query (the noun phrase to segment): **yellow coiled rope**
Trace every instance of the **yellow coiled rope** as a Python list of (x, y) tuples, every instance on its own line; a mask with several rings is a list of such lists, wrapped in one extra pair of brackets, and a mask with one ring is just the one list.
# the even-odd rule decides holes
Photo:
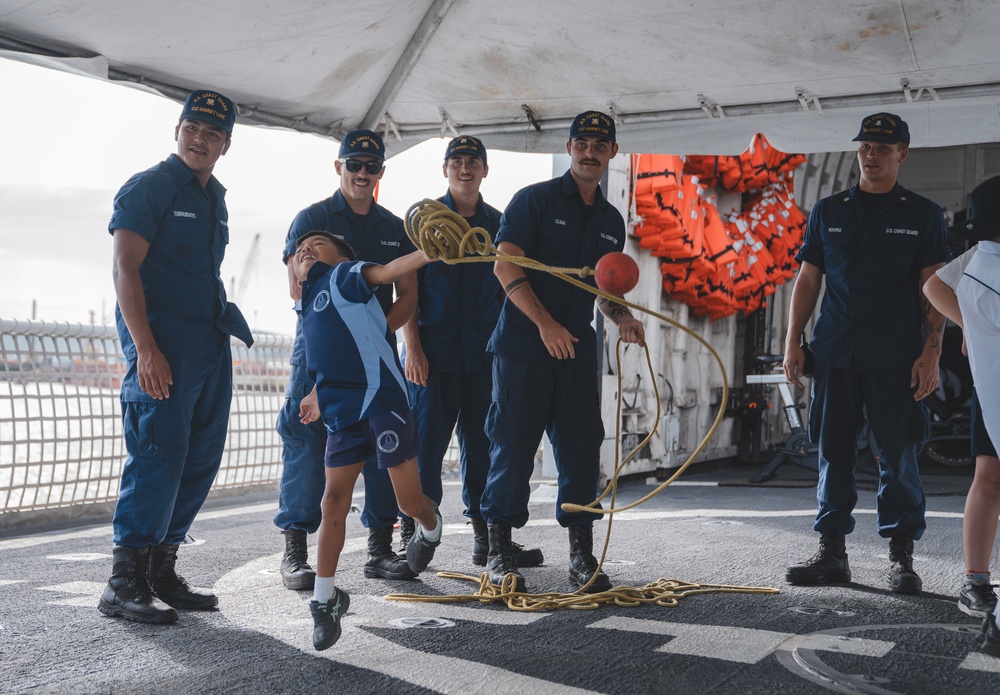
[[(663, 606), (674, 606), (680, 598), (693, 594), (725, 592), (748, 593), (779, 593), (773, 588), (690, 583), (672, 579), (661, 579), (639, 588), (621, 586), (599, 593), (585, 593), (604, 563), (609, 545), (614, 513), (637, 507), (663, 491), (685, 471), (711, 439), (725, 414), (721, 405), (712, 425), (697, 447), (673, 475), (644, 497), (621, 507), (615, 507), (618, 478), (625, 465), (649, 442), (656, 428), (620, 462), (620, 447), (615, 447), (615, 469), (605, 490), (593, 501), (585, 505), (565, 503), (560, 506), (565, 511), (608, 515), (608, 527), (597, 571), (587, 584), (571, 594), (516, 592), (513, 575), (507, 575), (500, 587), (491, 584), (485, 571), (480, 577), (450, 572), (439, 572), (437, 576), (479, 583), (479, 589), (475, 594), (442, 596), (411, 594), (389, 594), (386, 599), (397, 601), (449, 603), (471, 601), (486, 603), (502, 602), (515, 611), (540, 611), (561, 608), (594, 609), (603, 604), (631, 606), (653, 603)], [(724, 364), (715, 349), (697, 333), (673, 319), (593, 287), (572, 276), (584, 278), (595, 272), (586, 267), (580, 269), (551, 267), (530, 258), (505, 254), (496, 249), (488, 232), (481, 228), (471, 228), (465, 219), (438, 201), (425, 199), (410, 207), (404, 221), (406, 232), (412, 242), (430, 258), (450, 264), (477, 262), (507, 261), (519, 266), (552, 274), (588, 292), (652, 316), (687, 333), (708, 349), (722, 373), (722, 404), (728, 403), (728, 379)], [(621, 339), (616, 346), (618, 389), (616, 442), (620, 441), (621, 415)], [(657, 410), (654, 422), (660, 421), (660, 398), (648, 348), (644, 348)], [(597, 509), (601, 501), (610, 495), (609, 509)]]

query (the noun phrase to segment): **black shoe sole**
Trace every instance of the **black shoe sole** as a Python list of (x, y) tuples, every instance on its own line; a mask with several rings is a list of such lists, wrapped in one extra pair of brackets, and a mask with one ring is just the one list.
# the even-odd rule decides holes
[(148, 615), (138, 614), (107, 603), (102, 598), (99, 602), (98, 609), (103, 615), (114, 618), (119, 618), (131, 622), (146, 624), (159, 624), (163, 625), (177, 622), (179, 617), (175, 610), (168, 611), (155, 615)]
[(968, 616), (979, 619), (985, 619), (989, 614), (991, 609), (989, 607), (985, 610), (976, 610), (966, 605), (959, 599), (957, 603), (959, 610)]
[[(609, 591), (613, 588), (609, 579), (605, 576), (604, 578), (599, 578), (592, 584), (588, 587), (584, 593), (591, 594), (601, 593), (605, 591)], [(570, 578), (570, 583), (574, 590), (577, 591), (581, 588), (586, 585), (586, 582), (581, 583), (576, 578), (571, 575)]]
[[(542, 551), (537, 549), (527, 549), (523, 551), (515, 553), (515, 561), (518, 567), (528, 567), (532, 568), (542, 566), (544, 562), (544, 557)], [(481, 554), (473, 553), (472, 558), (472, 564), (476, 566), (482, 567), (486, 566), (488, 559), (488, 554)]]
[(918, 595), (922, 593), (922, 580), (916, 580), (904, 581), (896, 583), (890, 582), (890, 590), (894, 593), (909, 595)]
[(314, 590), (315, 580), (315, 573), (311, 573), (308, 575), (295, 577), (291, 579), (287, 579), (282, 575), (282, 579), (283, 586), (287, 589), (295, 591), (310, 590)]
[(786, 572), (785, 581), (789, 584), (799, 586), (822, 586), (829, 585), (846, 584), (851, 582), (851, 574), (849, 571), (845, 573), (832, 574), (825, 574), (818, 576), (809, 576), (805, 577), (797, 576), (791, 572)]
[[(523, 576), (517, 575), (515, 585), (514, 592), (526, 593), (526, 585)], [(508, 575), (504, 575), (500, 582), (496, 582), (494, 577), (489, 577), (491, 583), (499, 589), (501, 588), (503, 579)]]
[(404, 571), (396, 572), (391, 572), (387, 570), (366, 565), (362, 568), (365, 578), (379, 578), (393, 580), (408, 580), (416, 578), (418, 576), (407, 566)]
[(210, 600), (196, 602), (192, 601), (178, 600), (165, 598), (161, 596), (161, 600), (168, 604), (173, 608), (178, 609), (208, 611), (213, 611), (217, 609), (218, 603), (218, 598), (214, 597)]

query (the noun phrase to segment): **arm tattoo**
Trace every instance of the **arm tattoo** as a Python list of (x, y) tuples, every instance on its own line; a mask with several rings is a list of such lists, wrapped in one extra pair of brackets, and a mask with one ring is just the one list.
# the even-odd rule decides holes
[(932, 306), (925, 296), (920, 299), (922, 311), (926, 345), (936, 350), (941, 348), (942, 344), (942, 339), (945, 323), (943, 317), (940, 318), (935, 322), (931, 315)]
[(521, 287), (525, 285), (529, 282), (527, 277), (521, 277), (514, 280), (507, 284), (504, 288), (505, 293), (509, 296), (516, 290)]
[(609, 300), (603, 297), (599, 297), (598, 300), (599, 305), (608, 306), (608, 316), (617, 322), (624, 318), (630, 318), (632, 317), (631, 313), (627, 307), (617, 302)]

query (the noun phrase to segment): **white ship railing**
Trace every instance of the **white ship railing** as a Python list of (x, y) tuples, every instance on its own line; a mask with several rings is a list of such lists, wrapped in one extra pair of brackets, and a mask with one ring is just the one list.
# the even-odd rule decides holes
[[(0, 529), (30, 522), (43, 522), (104, 512), (113, 508), (125, 455), (118, 388), (126, 368), (114, 326), (0, 319)], [(233, 340), (234, 391), (227, 444), (212, 494), (217, 496), (233, 490), (274, 489), (281, 476), (281, 443), (274, 427), (289, 375), (290, 336), (257, 332), (253, 348)]]

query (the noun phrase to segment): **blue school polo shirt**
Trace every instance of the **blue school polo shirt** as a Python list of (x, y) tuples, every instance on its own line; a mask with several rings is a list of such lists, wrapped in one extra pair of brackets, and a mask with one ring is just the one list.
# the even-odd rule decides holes
[(810, 344), (817, 357), (841, 369), (847, 369), (853, 363), (857, 369), (910, 369), (924, 347), (920, 273), (923, 268), (951, 259), (942, 211), (939, 206), (897, 184), (891, 193), (881, 196), (875, 208), (866, 216), (857, 186), (819, 201), (810, 215), (804, 243), (795, 257), (798, 261), (811, 263), (826, 274), (826, 287)]
[[(507, 241), (523, 249), (526, 256), (551, 266), (562, 267), (594, 267), (601, 255), (624, 249), (625, 233), (624, 221), (618, 210), (608, 202), (598, 187), (594, 205), (587, 209), (571, 174), (568, 170), (563, 176), (526, 187), (516, 194), (503, 213), (496, 243)], [(509, 300), (504, 301), (497, 326), (490, 339), (488, 349), (494, 354), (567, 370), (588, 370), (597, 368), (596, 336), (592, 325), (596, 296), (542, 271), (525, 270), (536, 295), (555, 320), (580, 341), (574, 345), (575, 359), (559, 360), (549, 355), (534, 323)], [(594, 277), (590, 276), (584, 282), (595, 287)]]
[[(247, 323), (237, 307), (228, 302), (220, 271), (229, 237), (225, 190), (215, 177), (211, 177), (206, 188), (176, 154), (171, 154), (166, 160), (130, 178), (117, 193), (108, 230), (113, 234), (115, 229), (128, 229), (140, 235), (151, 244), (139, 270), (145, 293), (147, 317), (158, 348), (168, 357), (207, 361), (216, 360), (229, 334), (238, 337), (249, 345), (253, 342)], [(120, 311), (116, 305), (116, 321), (123, 351), (128, 359), (137, 359), (136, 348)]]
[(369, 264), (358, 261), (345, 261), (331, 267), (317, 261), (310, 270), (299, 307), (301, 328), (308, 372), (317, 385), (317, 396), (324, 423), (331, 433), (376, 415), (391, 411), (404, 412), (408, 410), (407, 392), (396, 354), (389, 342), (391, 338), (384, 312), (361, 272), (362, 267)]
[[(299, 238), (309, 231), (324, 230), (344, 239), (354, 250), (358, 259), (383, 265), (416, 249), (405, 233), (403, 221), (375, 202), (363, 221), (350, 208), (339, 188), (331, 197), (312, 205), (298, 213), (292, 223), (287, 236), (282, 260), (286, 262), (293, 255)], [(301, 333), (297, 325), (290, 363), (294, 365), (306, 365)], [(389, 285), (376, 287), (375, 294), (384, 312), (388, 312), (393, 302), (393, 287)]]

